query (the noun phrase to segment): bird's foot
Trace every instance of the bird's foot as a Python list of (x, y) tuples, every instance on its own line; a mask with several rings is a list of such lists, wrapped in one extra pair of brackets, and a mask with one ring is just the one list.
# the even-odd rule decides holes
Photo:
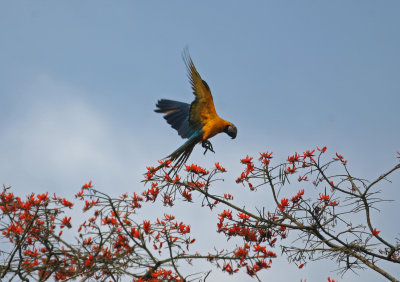
[(203, 140), (202, 143), (202, 147), (205, 148), (204, 155), (205, 155), (208, 150), (209, 150), (214, 153), (216, 152), (213, 149), (213, 147), (210, 141), (208, 140)]

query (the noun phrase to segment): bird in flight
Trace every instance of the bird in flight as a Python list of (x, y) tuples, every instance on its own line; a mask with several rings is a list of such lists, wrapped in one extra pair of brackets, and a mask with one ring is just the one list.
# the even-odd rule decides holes
[(182, 56), (187, 68), (189, 78), (195, 98), (191, 104), (166, 99), (162, 99), (157, 102), (155, 112), (165, 114), (164, 118), (172, 128), (176, 129), (180, 137), (189, 139), (185, 143), (168, 156), (166, 158), (170, 159), (178, 169), (187, 161), (196, 144), (201, 143), (203, 148), (205, 148), (204, 154), (209, 150), (214, 152), (212, 145), (209, 139), (219, 133), (224, 132), (234, 139), (237, 134), (237, 128), (231, 123), (219, 117), (215, 109), (211, 92), (207, 83), (203, 80), (197, 71), (187, 49), (182, 54)]

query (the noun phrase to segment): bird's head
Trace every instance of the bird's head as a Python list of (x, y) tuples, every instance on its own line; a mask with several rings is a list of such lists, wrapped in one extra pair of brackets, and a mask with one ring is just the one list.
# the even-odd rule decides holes
[(225, 126), (224, 132), (229, 135), (232, 139), (235, 139), (237, 134), (237, 129), (233, 124), (229, 124)]

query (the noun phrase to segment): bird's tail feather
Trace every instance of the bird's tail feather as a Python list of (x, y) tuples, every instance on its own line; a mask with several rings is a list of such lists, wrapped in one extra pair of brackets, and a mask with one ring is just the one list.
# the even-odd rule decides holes
[(180, 170), (188, 159), (194, 148), (197, 142), (191, 142), (187, 142), (167, 157), (169, 159), (173, 162), (173, 167), (169, 172), (170, 175), (173, 171), (173, 175), (170, 177), (174, 177)]
[(197, 134), (192, 135), (185, 143), (172, 153), (168, 156), (166, 158), (170, 159), (173, 163), (173, 167), (170, 171), (169, 174), (173, 171), (173, 176), (175, 176), (179, 171), (182, 167), (185, 162), (187, 161), (193, 150), (195, 146), (201, 139), (201, 131), (198, 131)]

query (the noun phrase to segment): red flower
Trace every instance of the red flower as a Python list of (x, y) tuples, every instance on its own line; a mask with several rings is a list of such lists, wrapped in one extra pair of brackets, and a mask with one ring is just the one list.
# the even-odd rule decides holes
[(308, 177), (306, 176), (299, 176), (298, 180), (299, 182), (304, 181), (308, 181)]
[(233, 196), (230, 194), (224, 194), (224, 198), (228, 200), (233, 200)]
[(223, 213), (219, 214), (218, 216), (221, 218), (227, 218), (232, 219), (232, 211), (228, 210), (224, 210)]
[(159, 168), (159, 167), (156, 168), (152, 166), (150, 167), (146, 167), (146, 168), (148, 171), (149, 172), (153, 174), (156, 173)]
[(341, 159), (343, 159), (343, 156), (339, 154), (336, 152), (337, 159), (335, 157), (335, 160)]
[(289, 155), (287, 160), (290, 164), (294, 164), (295, 162), (299, 162), (300, 155), (297, 154), (297, 151), (294, 155), (290, 156)]
[(246, 173), (244, 172), (242, 172), (240, 176), (240, 178), (239, 176), (236, 180), (236, 183), (239, 183), (244, 181), (247, 177)]
[(68, 227), (69, 228), (71, 228), (72, 227), (70, 223), (71, 219), (71, 217), (69, 217), (69, 218), (65, 216), (62, 220), (62, 223), (61, 228), (65, 226), (64, 225)]
[(249, 215), (242, 213), (238, 213), (238, 217), (244, 220), (243, 221), (243, 222), (247, 221), (250, 217)]
[(330, 196), (325, 194), (321, 194), (320, 192), (319, 196), (320, 196), (319, 200), (322, 201), (329, 202), (330, 198)]
[(255, 252), (261, 252), (265, 254), (267, 253), (266, 248), (265, 246), (261, 246), (257, 244), (255, 245), (253, 245), (254, 251)]
[(70, 202), (64, 198), (63, 198), (61, 203), (66, 207), (72, 208), (73, 207), (73, 203)]
[(272, 156), (273, 152), (267, 153), (269, 152), (265, 152), (263, 153), (259, 153), (260, 155), (259, 161), (261, 161), (261, 163), (266, 164), (268, 166), (270, 162), (270, 161), (273, 157)]
[(145, 175), (145, 179), (147, 180), (151, 180), (160, 167), (162, 167), (162, 165), (160, 165), (160, 166), (156, 168), (151, 166), (152, 167), (146, 167), (148, 171)]
[(157, 185), (159, 184), (155, 183), (152, 183), (152, 188), (147, 190), (142, 193), (142, 195), (146, 197), (146, 202), (149, 201), (155, 201), (159, 193), (159, 189)]
[(188, 225), (186, 225), (182, 222), (181, 221), (178, 227), (178, 232), (182, 233), (183, 234), (189, 233), (190, 231), (190, 226)]
[(19, 224), (15, 224), (13, 223), (7, 228), (7, 232), (4, 232), (3, 233), (4, 236), (4, 233), (9, 234), (9, 233), (18, 234), (16, 233), (20, 234), (23, 233), (24, 230), (22, 228)]
[(209, 172), (209, 171), (195, 164), (191, 164), (190, 166), (186, 165), (186, 171), (191, 172), (197, 174), (207, 175)]
[(286, 172), (288, 174), (294, 174), (295, 173), (297, 169), (295, 165), (293, 163), (293, 167), (287, 167)]
[(85, 245), (89, 245), (93, 243), (92, 242), (91, 239), (92, 241), (91, 237), (89, 237), (83, 241), (84, 246)]
[(336, 161), (339, 160), (343, 163), (342, 164), (346, 165), (347, 164), (347, 160), (344, 160), (342, 155), (341, 155), (337, 153), (336, 154), (337, 158), (334, 158), (332, 159)]
[(163, 201), (164, 205), (174, 206), (173, 205), (174, 200), (171, 198), (170, 194), (169, 194), (165, 192), (163, 195)]
[(375, 228), (374, 227), (373, 234), (375, 236), (376, 236), (381, 232)]
[(85, 267), (89, 267), (93, 265), (94, 261), (92, 253), (91, 255), (90, 253), (87, 259), (86, 258), (84, 265)]
[(325, 145), (321, 150), (318, 146), (317, 149), (317, 150), (323, 152), (321, 153), (325, 153), (327, 149), (327, 148)]
[(89, 183), (83, 185), (82, 188), (82, 189), (91, 188), (92, 186), (92, 181), (87, 182)]
[(186, 200), (189, 202), (192, 202), (192, 195), (186, 187), (182, 193), (182, 195), (185, 199)]
[(172, 161), (168, 159), (166, 160), (159, 160), (158, 162), (160, 163), (160, 167), (164, 167), (169, 168), (171, 163), (172, 163)]
[(243, 262), (245, 258), (248, 254), (249, 253), (248, 250), (248, 246), (246, 243), (244, 247), (242, 247), (244, 248), (240, 247), (235, 251), (233, 252), (236, 257), (240, 257), (241, 259), (240, 263), (244, 263)]
[(171, 179), (168, 173), (166, 171), (165, 174), (164, 180), (168, 182), (172, 181), (171, 180)]
[(262, 159), (270, 159), (274, 158), (272, 156), (273, 152), (267, 153), (269, 152), (265, 152), (263, 153), (259, 153), (260, 155), (260, 159), (259, 157), (260, 162)]
[(150, 221), (144, 221), (143, 224), (143, 229), (146, 234), (148, 234), (150, 230), (151, 226)]
[(188, 186), (189, 185), (193, 187), (195, 187), (200, 189), (206, 185), (207, 184), (203, 181), (197, 181), (196, 183), (192, 182), (188, 182)]
[(222, 172), (226, 172), (226, 169), (219, 164), (219, 162), (216, 162), (215, 165), (217, 170), (218, 170)]
[(131, 227), (131, 235), (136, 238), (140, 238), (140, 235), (139, 230), (134, 227)]
[(106, 217), (101, 221), (103, 221), (103, 225), (111, 224), (112, 225), (116, 226), (118, 225), (118, 221), (113, 217), (112, 218)]
[(289, 206), (288, 200), (289, 201), (287, 198), (283, 198), (285, 199), (282, 199), (280, 204), (278, 204), (279, 209), (283, 212), (286, 207)]
[(178, 174), (174, 177), (176, 178), (172, 181), (173, 183), (174, 184), (178, 183), (181, 179), (181, 178)]
[(297, 203), (302, 197), (303, 194), (304, 196), (304, 189), (303, 189), (299, 191), (296, 196), (292, 197), (291, 201), (294, 203)]
[(43, 194), (37, 195), (37, 197), (41, 203), (43, 201), (47, 201), (49, 200), (48, 196), (48, 192), (45, 194)]
[(175, 216), (167, 214), (164, 214), (165, 219), (169, 221), (172, 220), (176, 219), (175, 218)]
[(305, 160), (307, 157), (310, 158), (310, 161), (315, 162), (315, 160), (313, 158), (315, 150), (312, 151), (308, 150), (307, 151), (303, 153), (303, 159)]
[(230, 274), (236, 273), (239, 269), (237, 269), (233, 270), (229, 262), (227, 265), (223, 267), (223, 271), (225, 271), (229, 273)]
[(339, 202), (335, 201), (330, 201), (329, 204), (331, 206), (335, 206), (339, 205)]
[(81, 199), (84, 192), (83, 188), (82, 190), (75, 195), (75, 197), (81, 197)]
[(249, 157), (247, 154), (246, 158), (240, 160), (241, 163), (246, 164), (250, 163), (252, 161), (253, 157)]
[(331, 282), (335, 282), (335, 280), (330, 278), (331, 277), (328, 277), (328, 281)]

